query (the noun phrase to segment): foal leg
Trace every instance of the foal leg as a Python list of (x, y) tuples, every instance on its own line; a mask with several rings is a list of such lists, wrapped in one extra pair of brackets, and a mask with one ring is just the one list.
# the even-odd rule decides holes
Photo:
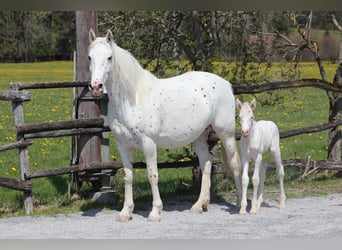
[(158, 181), (157, 156), (157, 150), (155, 142), (152, 139), (148, 138), (144, 138), (142, 144), (142, 149), (145, 156), (147, 167), (147, 171), (148, 177), (152, 192), (153, 201), (152, 206), (153, 204), (152, 210), (149, 215), (148, 218), (149, 221), (160, 221), (160, 214), (163, 208), (163, 205), (160, 196), (158, 185)]
[(123, 162), (124, 178), (125, 186), (124, 202), (124, 206), (119, 214), (116, 219), (117, 221), (124, 222), (130, 220), (132, 217), (133, 210), (134, 208), (132, 184), (133, 184), (133, 167), (132, 162), (133, 164), (132, 150), (128, 148), (122, 143), (118, 140), (116, 142)]
[(210, 201), (210, 193), (211, 177), (212, 157), (209, 151), (207, 141), (207, 134), (203, 134), (193, 143), (195, 148), (196, 154), (198, 157), (202, 174), (201, 190), (200, 193), (199, 197), (196, 203), (192, 206), (191, 211), (200, 213), (203, 212), (203, 209), (206, 209)]
[(260, 167), (259, 178), (260, 178), (259, 187), (257, 203), (257, 210), (259, 210), (263, 201), (264, 185), (265, 180), (266, 176), (266, 171), (267, 169), (263, 163), (262, 163)]
[(279, 209), (283, 209), (285, 206), (286, 196), (285, 194), (283, 182), (284, 178), (284, 168), (282, 164), (281, 159), (280, 149), (278, 146), (278, 148), (271, 152), (271, 154), (276, 166), (276, 170), (279, 181), (280, 187), (280, 196), (279, 205)]
[(242, 151), (242, 169), (243, 167), (242, 174), (242, 194), (241, 207), (239, 213), (243, 215), (246, 214), (247, 200), (247, 189), (249, 181), (248, 172), (249, 166), (249, 162), (247, 154), (247, 152)]
[(258, 197), (257, 199), (259, 184), (260, 180), (259, 177), (260, 167), (262, 164), (262, 154), (258, 154), (255, 159), (255, 166), (252, 179), (253, 187), (253, 191), (252, 206), (250, 212), (251, 214), (255, 214), (257, 212), (258, 208)]

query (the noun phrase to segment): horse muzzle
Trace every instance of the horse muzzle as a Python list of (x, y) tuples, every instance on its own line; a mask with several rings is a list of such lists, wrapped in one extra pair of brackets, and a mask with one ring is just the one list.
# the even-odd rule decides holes
[(102, 83), (91, 82), (88, 86), (91, 93), (93, 97), (97, 97), (97, 98), (101, 97), (104, 93), (104, 88)]
[(247, 130), (245, 131), (244, 129), (242, 132), (241, 130), (241, 135), (244, 137), (248, 137), (249, 133), (249, 131)]

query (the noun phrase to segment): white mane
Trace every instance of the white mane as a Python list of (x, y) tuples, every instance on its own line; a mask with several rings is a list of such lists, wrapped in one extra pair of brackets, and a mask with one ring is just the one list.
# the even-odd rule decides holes
[(156, 78), (153, 74), (146, 70), (142, 68), (138, 61), (132, 56), (130, 52), (121, 48), (112, 41), (112, 49), (113, 53), (112, 57), (113, 65), (113, 79), (114, 83), (119, 83), (121, 88), (125, 93), (129, 100), (128, 100), (132, 105), (136, 105), (141, 106), (149, 97), (149, 93), (152, 88), (156, 83)]

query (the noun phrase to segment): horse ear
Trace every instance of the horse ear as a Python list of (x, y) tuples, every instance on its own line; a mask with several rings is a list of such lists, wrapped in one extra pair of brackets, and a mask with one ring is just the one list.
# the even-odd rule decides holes
[(90, 29), (89, 34), (89, 41), (92, 42), (96, 39), (96, 35), (94, 31), (92, 30), (94, 29)]
[(113, 34), (110, 29), (109, 31), (108, 29), (106, 36), (106, 41), (109, 43), (113, 42), (114, 38)]
[(242, 106), (242, 104), (240, 100), (238, 99), (236, 99), (236, 107), (240, 110)]
[(256, 100), (254, 97), (253, 99), (250, 103), (250, 106), (252, 110), (254, 110), (256, 106)]

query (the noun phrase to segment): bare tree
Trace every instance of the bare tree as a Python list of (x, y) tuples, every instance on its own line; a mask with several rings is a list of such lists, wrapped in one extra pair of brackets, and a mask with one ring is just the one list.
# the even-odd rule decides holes
[[(315, 41), (311, 39), (311, 24), (313, 16), (313, 12), (311, 10), (307, 16), (307, 20), (304, 31), (300, 28), (296, 20), (296, 16), (294, 14), (293, 18), (294, 24), (298, 32), (301, 36), (301, 41), (298, 47), (297, 55), (296, 58), (298, 63), (302, 52), (306, 49), (310, 51), (312, 55), (313, 55), (318, 67), (323, 81), (327, 82), (327, 79), (325, 69), (319, 53), (319, 44)], [(329, 132), (329, 136), (328, 159), (330, 160), (337, 161), (341, 161), (341, 134), (340, 125), (332, 128)], [(342, 94), (337, 92), (330, 91), (326, 91), (327, 95), (329, 99), (329, 116), (328, 120), (332, 123), (341, 120), (342, 100)], [(332, 84), (338, 87), (342, 88), (342, 63), (341, 61), (336, 71), (334, 79)], [(335, 16), (332, 13), (332, 19), (336, 27), (340, 29), (341, 27), (337, 21)]]
[[(330, 141), (328, 151), (328, 158), (332, 160), (341, 160), (342, 158), (341, 153), (342, 149), (341, 145), (342, 135), (341, 131), (340, 126), (336, 126), (330, 130), (329, 135), (329, 139)], [(329, 122), (332, 122), (341, 120), (342, 102), (342, 93), (330, 92), (328, 90), (327, 94), (329, 98), (330, 107), (329, 112)], [(333, 84), (342, 88), (342, 47), (342, 42), (340, 42), (340, 56), (339, 54), (340, 61), (334, 77)], [(334, 24), (338, 30), (342, 31), (342, 27), (337, 20), (334, 14), (332, 14), (332, 19)]]

